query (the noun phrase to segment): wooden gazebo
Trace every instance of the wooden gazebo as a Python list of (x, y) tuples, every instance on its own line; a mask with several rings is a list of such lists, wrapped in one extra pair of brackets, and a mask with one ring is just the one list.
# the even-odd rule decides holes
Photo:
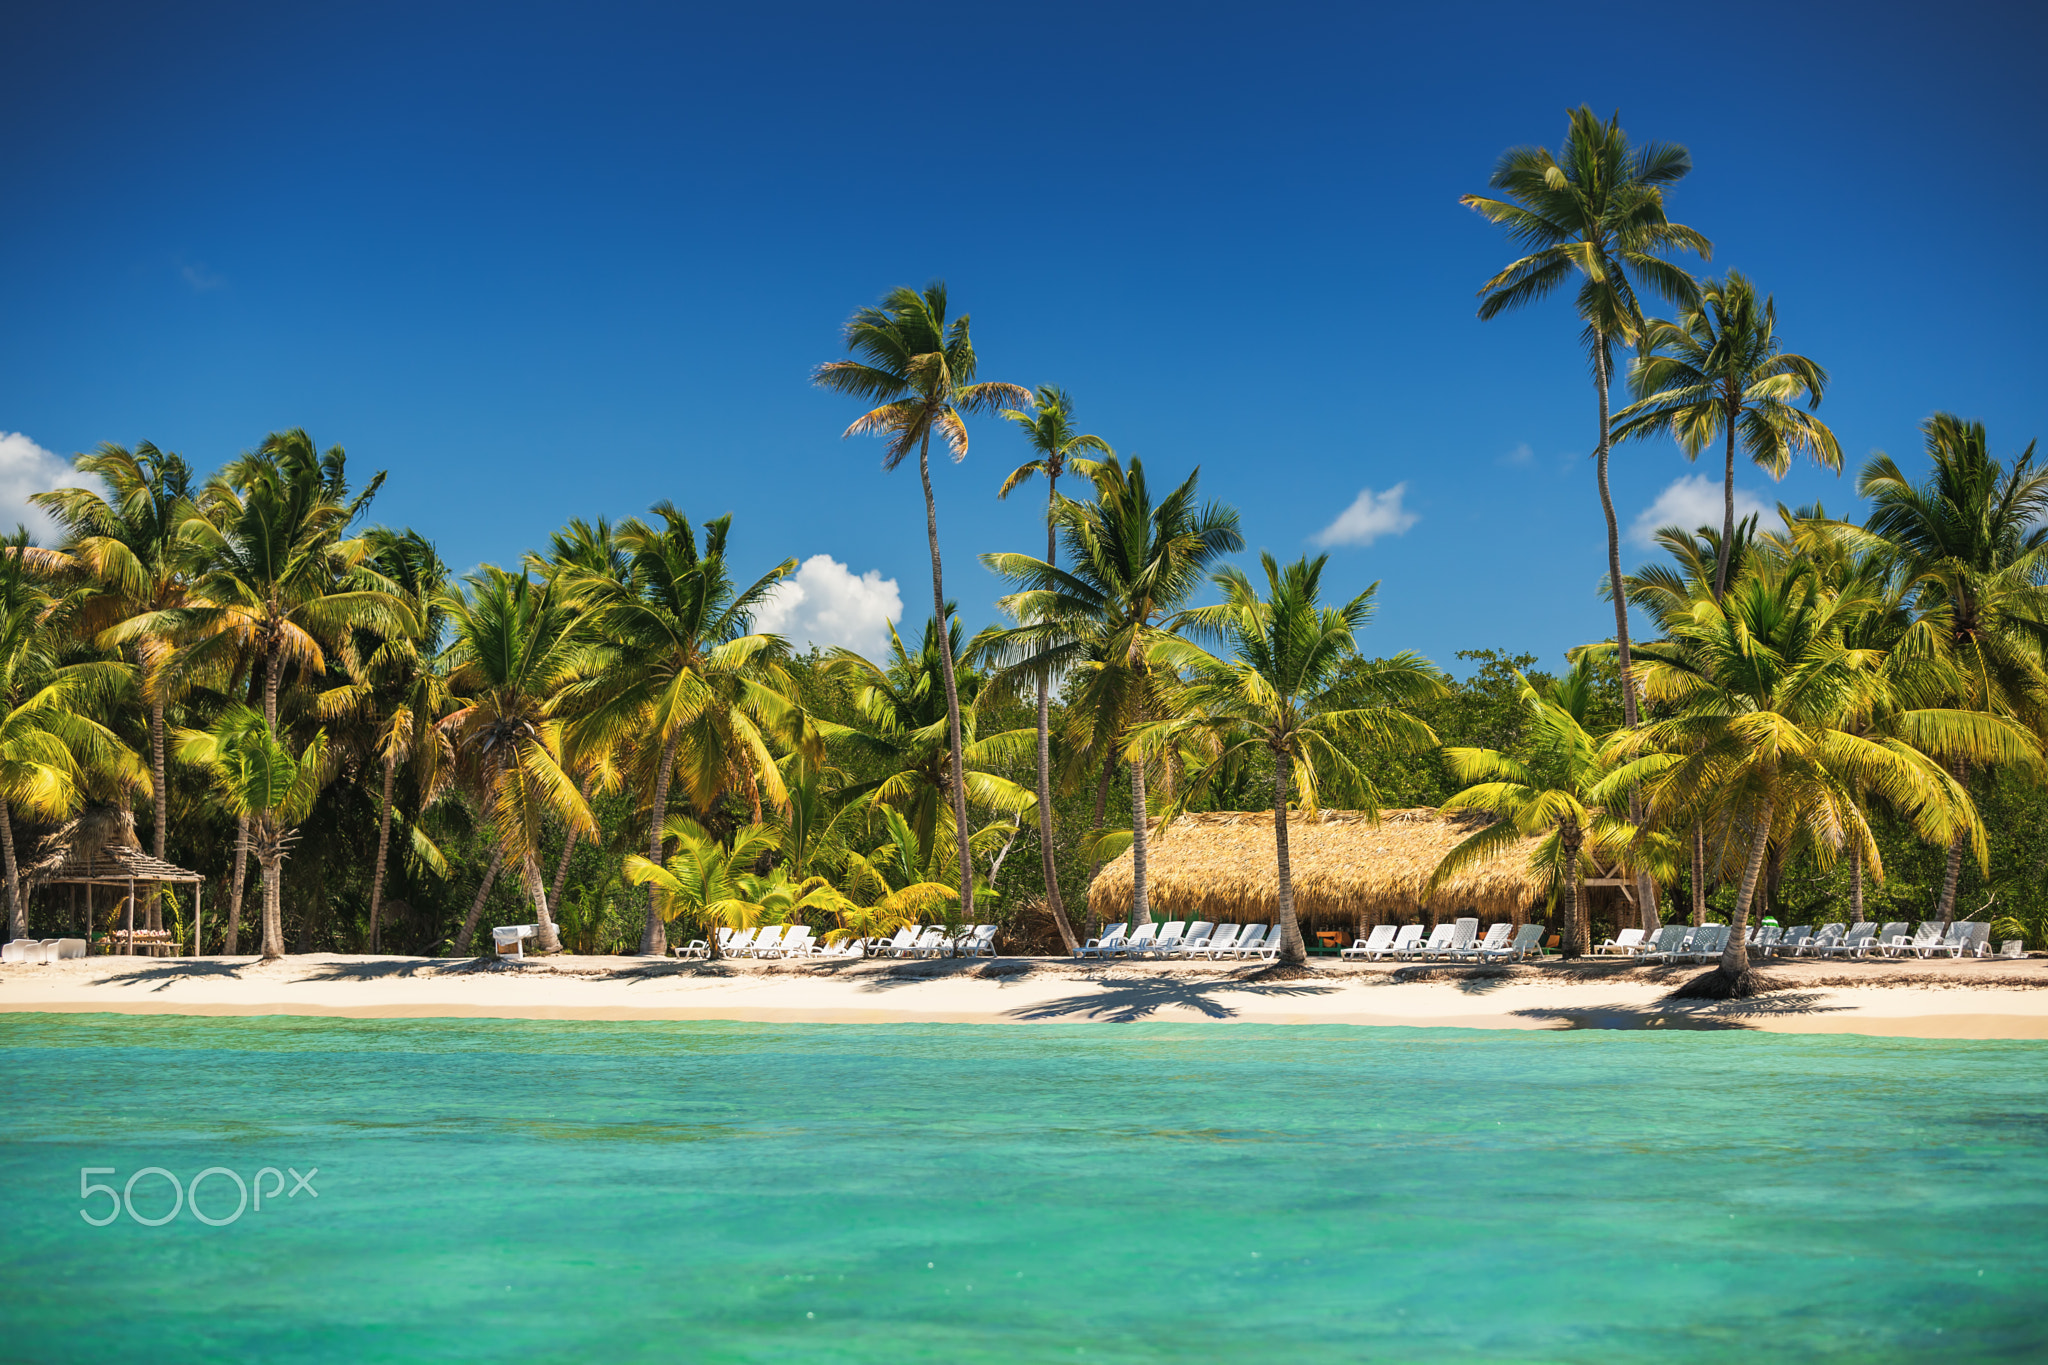
[(98, 820), (82, 816), (46, 844), (51, 853), (26, 871), (30, 886), (72, 886), (71, 918), (76, 923), (80, 917), (77, 888), (84, 886), (83, 935), (90, 941), (93, 922), (93, 895), (95, 887), (112, 886), (125, 890), (125, 947), (131, 955), (135, 949), (135, 908), (138, 888), (151, 889), (167, 884), (191, 884), (195, 886), (193, 944), (195, 955), (202, 940), (203, 914), (200, 902), (205, 878), (201, 874), (181, 868), (145, 853), (133, 843), (132, 818), (125, 813), (103, 812)]

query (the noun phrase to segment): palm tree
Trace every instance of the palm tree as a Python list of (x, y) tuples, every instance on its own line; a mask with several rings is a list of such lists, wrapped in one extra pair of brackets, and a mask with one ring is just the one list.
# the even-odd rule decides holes
[(377, 528), (368, 533), (371, 567), (393, 586), (420, 630), (396, 634), (377, 644), (364, 665), (373, 698), (381, 702), (377, 716), (377, 746), (382, 772), (377, 851), (372, 878), (368, 940), (369, 952), (378, 952), (380, 915), (387, 864), (395, 778), (399, 765), (411, 762), (421, 810), (432, 804), (445, 779), (444, 741), (435, 724), (453, 707), (445, 679), (434, 663), (447, 628), (448, 571), (431, 542), (417, 532)]
[[(1863, 467), (1857, 491), (1875, 504), (1866, 526), (1887, 541), (1913, 597), (1916, 640), (1937, 645), (1950, 662), (1959, 689), (1951, 704), (2013, 720), (2039, 735), (2048, 729), (2048, 587), (2042, 586), (2048, 563), (2048, 471), (2033, 468), (2033, 442), (2008, 468), (1991, 456), (1984, 424), (1937, 412), (1922, 427), (1932, 470), (1924, 484), (1911, 484), (1888, 455), (1877, 454)], [(1944, 924), (1951, 921), (1964, 847), (1959, 838), (1950, 846), (1937, 913)], [(1968, 779), (1967, 758), (1956, 775)]]
[[(630, 735), (643, 740), (652, 764), (647, 860), (660, 865), (670, 786), (681, 755), (684, 787), (700, 812), (726, 792), (745, 791), (759, 820), (762, 788), (778, 808), (787, 801), (767, 740), (772, 733), (801, 733), (804, 717), (788, 696), (794, 685), (777, 660), (784, 647), (777, 637), (751, 632), (751, 615), (774, 587), (796, 569), (795, 559), (785, 560), (744, 590), (736, 590), (725, 561), (730, 515), (706, 522), (702, 551), (687, 516), (666, 501), (653, 508), (660, 527), (630, 518), (611, 535), (624, 562), (617, 573), (591, 571), (573, 559), (562, 566), (558, 581), (587, 613), (586, 628), (604, 644), (594, 676), (577, 700), (587, 708), (575, 725), (577, 747), (616, 745)], [(662, 955), (666, 931), (651, 889), (640, 950), (643, 955)]]
[[(1070, 396), (1054, 385), (1039, 387), (1034, 410), (1008, 409), (1002, 415), (1025, 433), (1036, 457), (1014, 469), (997, 493), (1000, 500), (1038, 474), (1047, 481), (1047, 564), (1057, 566), (1057, 531), (1058, 481), (1071, 459), (1085, 475), (1089, 464), (1077, 453), (1089, 449), (1107, 457), (1115, 453), (1101, 437), (1074, 431)], [(1074, 953), (1079, 945), (1064, 911), (1058, 888), (1053, 841), (1050, 765), (1050, 675), (1041, 672), (1037, 678), (1037, 789), (1039, 838), (1046, 899), (1067, 952)]]
[[(1610, 587), (1622, 582), (1619, 533), (1608, 477), (1613, 347), (1616, 342), (1638, 345), (1644, 328), (1638, 286), (1687, 306), (1698, 296), (1695, 281), (1661, 253), (1688, 249), (1710, 260), (1711, 244), (1698, 232), (1667, 219), (1662, 190), (1690, 173), (1690, 152), (1676, 144), (1631, 145), (1615, 115), (1603, 124), (1586, 105), (1571, 111), (1566, 139), (1557, 156), (1542, 148), (1518, 147), (1503, 153), (1488, 183), (1505, 198), (1465, 195), (1459, 201), (1506, 229), (1511, 241), (1529, 250), (1481, 286), (1479, 316), (1483, 321), (1542, 298), (1576, 275), (1581, 280), (1575, 305), (1593, 364), (1598, 410), (1596, 476), (1606, 525)], [(1625, 724), (1634, 728), (1639, 718), (1624, 594), (1617, 589), (1612, 594)], [(1645, 928), (1656, 924), (1654, 885), (1647, 876), (1637, 879)], [(1640, 798), (1630, 795), (1631, 821), (1640, 822)]]
[(1485, 748), (1457, 747), (1444, 749), (1445, 762), (1458, 781), (1471, 784), (1444, 803), (1443, 810), (1481, 810), (1500, 817), (1448, 851), (1432, 877), (1432, 889), (1468, 867), (1486, 862), (1521, 838), (1540, 838), (1531, 860), (1558, 894), (1563, 906), (1562, 944), (1565, 957), (1583, 954), (1588, 947), (1583, 881), (1588, 856), (1610, 863), (1627, 849), (1629, 830), (1597, 807), (1591, 793), (1608, 772), (1600, 740), (1586, 728), (1597, 690), (1593, 658), (1581, 655), (1570, 671), (1541, 692), (1517, 671), (1518, 700), (1527, 717), (1527, 752), (1520, 756)]
[[(844, 329), (847, 349), (857, 358), (823, 363), (813, 375), (818, 386), (877, 404), (848, 427), (844, 435), (873, 434), (886, 438), (884, 470), (892, 470), (916, 450), (927, 518), (935, 619), (945, 620), (947, 613), (935, 504), (930, 478), (929, 447), (935, 430), (958, 462), (966, 457), (968, 441), (963, 415), (1029, 405), (1032, 396), (1020, 386), (999, 382), (974, 382), (977, 365), (966, 313), (948, 322), (948, 299), (944, 282), (932, 282), (922, 293), (903, 286), (891, 291), (880, 306), (857, 310)], [(956, 784), (952, 796), (964, 915), (971, 916), (973, 875), (964, 788)], [(953, 656), (943, 653), (942, 664), (954, 773), (965, 772)]]
[(496, 834), (495, 854), (455, 944), (457, 955), (466, 954), (492, 880), (507, 859), (517, 864), (537, 917), (541, 950), (554, 952), (560, 945), (538, 864), (542, 828), (549, 814), (594, 839), (598, 832), (588, 806), (559, 762), (561, 734), (555, 711), (589, 664), (589, 650), (578, 638), (575, 606), (551, 584), (535, 585), (529, 578), (488, 565), (467, 578), (468, 593), (446, 601), (454, 638), (448, 650), (448, 687), (461, 704), (438, 723)]
[(0, 541), (0, 853), (3, 857), (9, 938), (27, 934), (26, 903), (21, 888), (11, 818), (16, 809), (46, 820), (65, 820), (77, 809), (90, 773), (109, 772), (121, 786), (138, 778), (136, 759), (112, 732), (91, 717), (126, 689), (131, 669), (109, 660), (63, 664), (65, 614), (80, 604), (58, 599), (44, 583), (26, 530)]
[[(132, 451), (111, 442), (73, 461), (78, 473), (100, 480), (107, 495), (82, 487), (65, 487), (33, 495), (29, 501), (51, 515), (64, 530), (62, 557), (92, 585), (79, 617), (80, 629), (95, 636), (136, 616), (167, 611), (185, 605), (191, 581), (190, 558), (180, 537), (180, 529), (193, 512), (191, 470), (183, 459), (144, 440)], [(147, 632), (129, 641), (148, 713), (153, 855), (166, 859), (169, 814), (166, 763), (166, 705), (172, 698), (164, 665), (175, 643), (174, 636)], [(151, 929), (160, 927), (158, 902), (152, 900)]]
[(267, 960), (283, 954), (281, 915), (281, 865), (294, 839), (296, 826), (307, 817), (329, 775), (326, 736), (321, 730), (298, 756), (293, 755), (263, 716), (246, 706), (234, 705), (225, 710), (210, 731), (181, 731), (179, 749), (181, 759), (209, 768), (225, 805), (244, 820), (263, 874), (261, 954)]
[[(1168, 678), (1154, 673), (1152, 650), (1171, 634), (1165, 622), (1183, 608), (1217, 558), (1243, 548), (1235, 509), (1196, 503), (1197, 470), (1154, 507), (1141, 462), (1134, 458), (1127, 469), (1115, 455), (1089, 468), (1096, 496), (1085, 504), (1062, 499), (1055, 511), (1073, 568), (1018, 554), (985, 555), (983, 563), (1021, 587), (999, 604), (1020, 625), (988, 636), (987, 647), (1021, 675), (1076, 673), (1082, 680), (1066, 711), (1077, 749), (1092, 755), (1123, 754), (1131, 728), (1168, 717), (1158, 692)], [(1134, 888), (1131, 925), (1149, 918), (1146, 870), (1148, 804), (1145, 760), (1128, 756), (1131, 785)]]
[[(1859, 807), (1859, 792), (1876, 792), (1901, 812), (1920, 836), (1938, 843), (1970, 839), (1983, 857), (1983, 832), (1967, 790), (1944, 769), (1941, 761), (2005, 762), (2039, 768), (2039, 751), (2029, 735), (2002, 718), (1966, 710), (1904, 707), (1889, 689), (1881, 652), (1847, 646), (1844, 629), (1866, 603), (1828, 593), (1808, 564), (1760, 567), (1730, 585), (1721, 603), (1701, 602), (1668, 640), (1642, 647), (1642, 676), (1646, 695), (1670, 708), (1668, 717), (1613, 737), (1613, 757), (1623, 761), (1591, 793), (1596, 801), (1611, 800), (1632, 785), (1644, 783), (1653, 820), (1674, 829), (1726, 812), (1749, 831), (1729, 940), (1716, 973), (1698, 988), (1714, 995), (1753, 991), (1745, 943), (1747, 920), (1767, 850), (1804, 835), (1824, 854), (1852, 841), (1881, 876), (1881, 857)], [(1855, 718), (1874, 710), (1889, 714), (1888, 734), (1861, 734)]]
[[(1151, 662), (1168, 672), (1161, 690), (1171, 696), (1172, 715), (1138, 728), (1128, 746), (1135, 761), (1170, 749), (1198, 732), (1214, 737), (1212, 770), (1244, 751), (1263, 747), (1275, 764), (1272, 791), (1283, 965), (1302, 965), (1307, 957), (1294, 912), (1287, 815), (1291, 799), (1308, 815), (1317, 811), (1326, 794), (1376, 814), (1380, 793), (1347, 751), (1361, 746), (1432, 747), (1438, 742), (1428, 726), (1401, 708), (1448, 692), (1434, 666), (1410, 652), (1357, 667), (1356, 635), (1372, 614), (1376, 583), (1340, 607), (1321, 606), (1318, 591), (1327, 556), (1300, 560), (1282, 569), (1270, 554), (1261, 554), (1268, 592), (1263, 600), (1248, 577), (1232, 566), (1213, 575), (1225, 598), (1221, 604), (1184, 611), (1177, 622), (1191, 633), (1222, 636), (1234, 653), (1227, 662), (1186, 639), (1164, 636), (1151, 645)], [(1134, 845), (1141, 818), (1134, 814)]]
[(633, 853), (624, 859), (625, 878), (634, 885), (645, 885), (665, 922), (681, 920), (705, 931), (708, 955), (718, 955), (716, 927), (745, 928), (767, 923), (789, 923), (816, 914), (842, 914), (853, 905), (822, 876), (792, 881), (786, 868), (775, 868), (764, 874), (751, 871), (762, 856), (774, 852), (782, 838), (772, 825), (755, 823), (736, 831), (730, 845), (722, 843), (694, 821), (679, 815), (668, 820), (665, 834), (679, 845), (664, 866)]
[(1738, 437), (1753, 463), (1781, 480), (1796, 453), (1806, 453), (1824, 467), (1840, 471), (1843, 456), (1833, 432), (1815, 416), (1794, 406), (1803, 397), (1810, 409), (1820, 405), (1827, 380), (1826, 370), (1805, 356), (1782, 352), (1775, 336), (1775, 303), (1768, 295), (1760, 301), (1750, 280), (1732, 270), (1724, 282), (1707, 281), (1677, 322), (1654, 320), (1647, 325), (1629, 380), (1638, 400), (1618, 413), (1613, 439), (1625, 441), (1658, 433), (1671, 434), (1690, 460), (1720, 436), (1725, 437), (1724, 518), (1714, 581), (1716, 599), (1724, 592), (1728, 576), (1727, 549), (1735, 540), (1734, 472)]
[[(931, 848), (940, 837), (959, 845), (953, 793), (965, 792), (965, 802), (1008, 815), (1022, 815), (1035, 801), (1027, 790), (987, 769), (1021, 759), (1033, 732), (1019, 728), (984, 737), (978, 734), (978, 705), (985, 685), (969, 660), (978, 646), (963, 643), (963, 631), (948, 603), (947, 648), (941, 648), (936, 621), (927, 621), (918, 652), (910, 652), (892, 622), (888, 659), (880, 665), (844, 648), (835, 648), (827, 658), (826, 674), (852, 684), (855, 724), (819, 726), (829, 742), (860, 757), (870, 770), (879, 768), (884, 776), (840, 790), (841, 801), (867, 799), (902, 812), (921, 847)], [(953, 747), (943, 687), (944, 657), (950, 651), (954, 661), (962, 745)], [(955, 753), (967, 764), (964, 781), (956, 780)]]

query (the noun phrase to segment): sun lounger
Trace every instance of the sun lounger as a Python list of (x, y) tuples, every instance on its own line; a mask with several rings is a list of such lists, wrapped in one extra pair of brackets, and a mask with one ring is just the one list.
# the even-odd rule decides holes
[(1898, 934), (1884, 944), (1882, 950), (1887, 957), (1900, 958), (1910, 953), (1919, 954), (1919, 950), (1939, 944), (1942, 934), (1942, 927), (1938, 921), (1927, 921), (1920, 924), (1910, 939)]
[[(1989, 939), (1991, 928), (1990, 923), (1972, 923), (1972, 940), (1963, 953), (1980, 958), (1987, 956), (1990, 952)], [(1958, 956), (1965, 955), (1959, 952)]]
[(2003, 958), (2025, 958), (2026, 952), (2023, 939), (2009, 939), (2003, 941), (1996, 956)]
[(788, 959), (807, 955), (813, 948), (812, 938), (813, 930), (807, 925), (792, 925), (787, 928), (781, 941), (762, 955)]
[(997, 926), (993, 924), (980, 924), (956, 943), (956, 954), (967, 957), (996, 956), (995, 941)]
[(1463, 949), (1455, 949), (1449, 956), (1460, 958), (1470, 958), (1475, 960), (1504, 947), (1515, 927), (1511, 922), (1502, 922), (1488, 926), (1484, 936)]
[(1391, 948), (1398, 927), (1391, 924), (1382, 924), (1374, 927), (1366, 938), (1357, 939), (1351, 947), (1341, 951), (1340, 957), (1346, 959), (1370, 957)]
[(1746, 946), (1750, 953), (1757, 956), (1768, 955), (1775, 949), (1780, 941), (1783, 931), (1778, 926), (1758, 926), (1749, 935)]
[(61, 938), (57, 940), (58, 945), (57, 960), (81, 959), (87, 956), (88, 948), (87, 940), (81, 938)]
[(779, 946), (788, 926), (784, 925), (771, 925), (760, 928), (751, 944), (743, 951), (748, 955), (757, 958), (763, 958), (775, 951)]
[(1240, 931), (1233, 940), (1223, 943), (1214, 943), (1207, 954), (1212, 960), (1239, 956), (1244, 952), (1263, 943), (1268, 927), (1262, 922), (1248, 925), (1236, 926)]
[(1275, 924), (1269, 928), (1263, 940), (1255, 944), (1246, 945), (1241, 939), (1237, 953), (1238, 957), (1254, 957), (1266, 961), (1274, 961), (1282, 945), (1284, 933), (1282, 926)]
[(1157, 923), (1149, 921), (1140, 925), (1128, 935), (1123, 944), (1116, 952), (1120, 955), (1141, 955), (1152, 943), (1161, 926)]
[(1797, 948), (1792, 955), (1823, 956), (1835, 945), (1841, 941), (1845, 931), (1844, 926), (1839, 923), (1831, 923), (1822, 926), (1811, 938)]
[(1107, 927), (1100, 937), (1088, 940), (1076, 950), (1076, 957), (1106, 957), (1120, 951), (1126, 938), (1126, 925), (1116, 924)]
[(1480, 960), (1493, 961), (1511, 961), (1541, 955), (1541, 940), (1546, 928), (1541, 923), (1527, 923), (1514, 927), (1512, 938), (1500, 945), (1482, 949), (1477, 955)]
[(1425, 953), (1425, 956), (1451, 958), (1470, 948), (1478, 934), (1479, 922), (1475, 917), (1462, 917), (1453, 922), (1451, 939), (1441, 947)]
[(943, 954), (949, 941), (949, 937), (943, 925), (930, 926), (902, 956), (935, 958)]
[(1135, 956), (1165, 956), (1180, 943), (1188, 926), (1185, 921), (1170, 921), (1159, 925), (1156, 932), (1149, 941), (1141, 945), (1134, 944), (1131, 953)]
[[(0, 961), (25, 963), (32, 960), (41, 961), (41, 946), (39, 941), (23, 939), (14, 939), (0, 946)], [(34, 957), (30, 957), (30, 949), (34, 949)]]
[(1661, 926), (1635, 955), (1641, 961), (1675, 961), (1691, 931), (1683, 923)]
[(1424, 927), (1420, 922), (1401, 926), (1393, 941), (1387, 948), (1375, 952), (1371, 955), (1376, 961), (1389, 957), (1399, 957), (1421, 944), (1425, 931)]
[(1857, 956), (1866, 957), (1882, 955), (1887, 947), (1897, 940), (1910, 941), (1909, 931), (1912, 926), (1906, 922), (1886, 922), (1863, 948)]
[(708, 956), (708, 948), (705, 940), (698, 939), (690, 941), (687, 945), (671, 945), (671, 951), (679, 958), (699, 958)]
[(1427, 939), (1414, 944), (1398, 955), (1407, 958), (1426, 958), (1450, 948), (1457, 932), (1456, 924), (1439, 923), (1430, 930)]
[(758, 928), (745, 928), (736, 930), (721, 930), (727, 936), (721, 946), (721, 952), (727, 956), (744, 956), (746, 952), (759, 932)]
[(1174, 944), (1163, 949), (1163, 955), (1170, 957), (1193, 957), (1206, 949), (1218, 927), (1214, 922), (1197, 921), (1190, 923)]
[(1594, 955), (1615, 955), (1632, 956), (1642, 948), (1646, 935), (1642, 928), (1628, 928), (1620, 930), (1617, 937), (1605, 940), (1593, 949)]
[(1786, 929), (1775, 951), (1777, 956), (1790, 957), (1799, 955), (1803, 948), (1813, 938), (1813, 930), (1809, 925)]
[(1232, 951), (1246, 926), (1235, 924), (1222, 924), (1215, 927), (1205, 944), (1191, 949), (1191, 954), (1207, 957), (1213, 960)]
[(1685, 948), (1685, 955), (1695, 962), (1707, 962), (1718, 958), (1726, 948), (1732, 933), (1732, 926), (1710, 924), (1701, 927), (1695, 932), (1692, 942)]
[(1859, 921), (1849, 927), (1838, 940), (1831, 944), (1813, 947), (1810, 951), (1816, 956), (1840, 957), (1860, 954), (1863, 948), (1875, 937), (1877, 928), (1874, 922), (1863, 922)]

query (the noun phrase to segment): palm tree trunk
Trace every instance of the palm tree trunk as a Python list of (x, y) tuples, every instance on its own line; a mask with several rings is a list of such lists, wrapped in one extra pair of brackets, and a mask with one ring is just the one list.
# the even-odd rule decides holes
[(1278, 922), (1281, 933), (1281, 947), (1277, 958), (1282, 965), (1305, 966), (1307, 954), (1295, 915), (1292, 891), (1291, 864), (1287, 818), (1288, 803), (1291, 790), (1292, 755), (1283, 750), (1275, 753), (1273, 805), (1278, 885)]
[[(562, 900), (570, 867), (571, 857), (579, 837), (578, 832), (573, 826), (566, 829), (564, 847), (551, 884), (549, 900), (550, 905), (559, 905)], [(580, 793), (587, 805), (596, 774), (590, 773), (580, 784)]]
[(468, 956), (476, 926), (483, 908), (504, 860), (503, 849), (501, 845), (494, 851), (456, 941), (455, 950), (457, 956)]
[(26, 938), (27, 932), (25, 907), (20, 889), (10, 808), (4, 798), (0, 798), (0, 852), (4, 852), (4, 863), (9, 921), (9, 939)]
[(1564, 885), (1560, 888), (1564, 919), (1560, 934), (1560, 957), (1566, 959), (1575, 958), (1583, 953), (1581, 927), (1585, 919), (1580, 861), (1584, 835), (1576, 824), (1564, 824), (1559, 829), (1560, 846), (1566, 875)]
[(1703, 823), (1696, 821), (1693, 830), (1691, 864), (1692, 922), (1695, 928), (1704, 925), (1706, 921), (1705, 850), (1705, 839)]
[(1149, 834), (1144, 770), (1142, 761), (1133, 761), (1129, 764), (1132, 807), (1133, 892), (1129, 926), (1133, 930), (1150, 920), (1147, 862)]
[(538, 925), (537, 948), (544, 952), (558, 952), (562, 947), (556, 926), (551, 916), (549, 900), (540, 876), (538, 858), (531, 853), (522, 859), (522, 870), (527, 891), (536, 911)]
[[(650, 862), (661, 866), (668, 794), (680, 731), (666, 740), (658, 767), (650, 817), (648, 856)], [(666, 929), (658, 905), (658, 888), (650, 884), (642, 938), (638, 951), (641, 956), (666, 956)]]
[[(152, 751), (152, 833), (153, 855), (160, 862), (166, 860), (168, 826), (169, 822), (166, 759), (165, 705), (159, 693), (150, 698), (150, 731)], [(160, 883), (152, 894), (150, 928), (161, 929), (161, 907), (164, 888)]]
[(380, 912), (387, 863), (396, 762), (395, 751), (387, 750), (384, 760), (377, 852), (374, 867), (369, 920), (368, 949), (373, 954), (378, 953)]
[(1952, 841), (1948, 850), (1943, 883), (1937, 910), (1944, 934), (1952, 920), (1960, 872), (1967, 835), (1964, 831), (1958, 834)]
[(927, 519), (935, 611), (948, 718), (948, 734), (951, 759), (949, 793), (955, 821), (960, 883), (960, 912), (963, 922), (973, 922), (973, 876), (964, 778), (965, 770), (961, 715), (946, 613), (935, 503), (929, 471), (929, 430), (921, 441), (919, 467)]
[(1851, 844), (1851, 864), (1852, 884), (1851, 888), (1852, 926), (1863, 921), (1865, 895), (1864, 880), (1863, 851), (1860, 841)]
[(1726, 448), (1724, 479), (1724, 518), (1723, 533), (1718, 551), (1713, 596), (1717, 604), (1723, 600), (1730, 561), (1735, 521), (1735, 503), (1732, 486), (1736, 453), (1736, 413), (1725, 414), (1727, 419)]
[(1740, 981), (1749, 971), (1746, 939), (1750, 908), (1765, 860), (1771, 831), (1773, 802), (1767, 797), (1757, 815), (1755, 832), (1738, 891), (1737, 902), (1732, 916), (1728, 943), (1721, 956), (1718, 971), (1731, 981)]
[(228, 911), (224, 947), (224, 953), (229, 956), (238, 955), (240, 918), (245, 893), (248, 853), (249, 815), (243, 812), (237, 819), (237, 835), (233, 865), (231, 903)]
[(281, 881), (282, 847), (281, 832), (270, 829), (267, 823), (263, 831), (264, 851), (261, 861), (263, 876), (262, 957), (267, 960), (275, 959), (283, 955), (281, 917)]
[[(1071, 957), (1080, 946), (1065, 913), (1059, 890), (1053, 841), (1053, 819), (1050, 792), (1049, 751), (1049, 676), (1040, 675), (1037, 688), (1037, 777), (1038, 819), (1043, 877), (1047, 900), (1066, 951)], [(1047, 564), (1056, 566), (1057, 547), (1054, 517), (1057, 504), (1056, 488), (1058, 475), (1054, 466), (1048, 463)]]
[[(265, 810), (257, 814), (266, 849), (263, 861), (262, 955), (267, 959), (281, 955), (281, 924), (273, 937), (272, 905), (279, 901), (278, 870), (273, 864), (273, 855), (269, 852), (270, 840), (276, 836), (272, 826), (275, 817), (273, 811)], [(274, 739), (277, 733), (278, 699), (281, 677), (273, 649), (266, 651), (264, 667), (264, 718)]]

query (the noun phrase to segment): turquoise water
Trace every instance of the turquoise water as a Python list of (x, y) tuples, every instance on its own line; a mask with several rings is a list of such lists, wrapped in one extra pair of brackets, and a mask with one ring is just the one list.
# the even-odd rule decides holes
[[(1701, 1033), (1545, 1033), (1148, 1024), (1028, 1027), (144, 1018), (0, 1015), (0, 1358), (57, 1361), (1593, 1361), (2022, 1360), (2048, 1348), (2048, 1049), (2039, 1045)], [(117, 1190), (139, 1168), (256, 1170), (318, 1167), (310, 1192), (272, 1194), (233, 1223), (84, 1224), (109, 1198), (79, 1199), (81, 1166), (112, 1167)], [(170, 1212), (171, 1186), (152, 1174), (131, 1191), (137, 1216)], [(199, 1195), (210, 1218), (235, 1211), (233, 1181), (213, 1175)]]

